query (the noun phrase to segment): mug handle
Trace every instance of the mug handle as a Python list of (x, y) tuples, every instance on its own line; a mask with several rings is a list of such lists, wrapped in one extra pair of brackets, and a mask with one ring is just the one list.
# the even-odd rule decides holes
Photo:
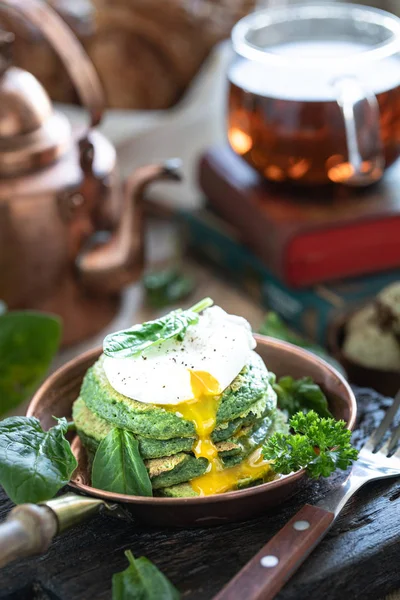
[[(331, 169), (330, 178), (334, 181), (356, 187), (367, 186), (379, 180), (383, 173), (385, 166), (385, 159), (383, 153), (383, 147), (381, 135), (379, 105), (376, 97), (371, 91), (365, 90), (355, 76), (346, 76), (338, 78), (333, 81), (333, 86), (336, 92), (336, 100), (343, 116), (348, 154), (348, 164), (349, 168), (348, 177), (343, 171), (343, 163)], [(362, 126), (359, 122), (361, 112), (363, 121)]]

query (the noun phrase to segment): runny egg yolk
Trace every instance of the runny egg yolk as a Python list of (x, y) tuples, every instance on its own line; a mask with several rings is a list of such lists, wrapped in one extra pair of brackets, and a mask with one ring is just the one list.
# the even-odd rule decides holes
[(181, 403), (174, 407), (174, 412), (185, 419), (194, 423), (198, 440), (193, 450), (196, 457), (203, 457), (208, 459), (212, 465), (218, 461), (218, 452), (211, 439), (211, 434), (216, 424), (216, 419), (219, 397), (221, 392), (219, 384), (213, 376), (205, 372), (196, 371), (191, 371), (191, 385), (193, 393), (193, 400)]
[(250, 477), (254, 480), (264, 478), (271, 469), (270, 464), (263, 459), (260, 447), (240, 464), (234, 467), (224, 469), (223, 463), (218, 456), (218, 451), (211, 439), (211, 434), (215, 427), (219, 398), (221, 391), (218, 383), (209, 373), (197, 371), (191, 371), (191, 383), (194, 399), (169, 408), (178, 415), (194, 423), (198, 440), (193, 450), (196, 457), (205, 457), (210, 463), (208, 471), (203, 475), (194, 479), (190, 483), (194, 491), (201, 496), (222, 493), (236, 488), (239, 481)]

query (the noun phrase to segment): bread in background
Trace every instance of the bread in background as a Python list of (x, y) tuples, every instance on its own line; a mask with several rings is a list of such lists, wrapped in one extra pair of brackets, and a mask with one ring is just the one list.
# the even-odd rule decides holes
[[(108, 106), (112, 108), (137, 109), (165, 109), (174, 105), (181, 97), (215, 44), (228, 36), (235, 22), (254, 8), (255, 0), (48, 0), (74, 31), (96, 66), (106, 92)], [(64, 71), (60, 61), (38, 31), (9, 12), (0, 12), (0, 26), (16, 34), (14, 57), (15, 64), (33, 73), (43, 84), (54, 101), (73, 103), (78, 101), (72, 85)]]

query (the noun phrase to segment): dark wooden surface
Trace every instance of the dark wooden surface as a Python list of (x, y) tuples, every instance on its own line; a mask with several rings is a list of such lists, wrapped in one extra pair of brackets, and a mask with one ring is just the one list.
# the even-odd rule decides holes
[[(218, 594), (215, 600), (234, 600), (239, 597), (243, 597), (249, 600), (273, 600), (291, 576), (305, 560), (317, 544), (324, 536), (334, 521), (334, 513), (317, 506), (305, 504), (258, 552), (228, 584)], [(267, 569), (263, 563), (266, 557), (275, 559), (279, 557), (279, 563), (270, 565)], [(296, 529), (296, 523), (308, 523), (308, 529)]]
[[(336, 475), (328, 481), (310, 482), (298, 496), (257, 520), (206, 529), (186, 530), (151, 529), (140, 524), (102, 515), (58, 538), (45, 556), (14, 563), (0, 572), (0, 598), (10, 600), (111, 600), (111, 578), (113, 573), (127, 567), (123, 551), (130, 548), (136, 556), (145, 555), (157, 564), (181, 591), (185, 600), (209, 600), (285, 523), (305, 502), (314, 503), (343, 475)], [(377, 599), (400, 587), (400, 480), (373, 483), (353, 499), (327, 536), (278, 596), (279, 600), (299, 600), (311, 598), (328, 600)], [(390, 401), (368, 390), (357, 390), (359, 406), (360, 429), (354, 433), (355, 443), (360, 444), (367, 434), (379, 421)], [(4, 518), (11, 505), (2, 492), (0, 498), (0, 519)]]

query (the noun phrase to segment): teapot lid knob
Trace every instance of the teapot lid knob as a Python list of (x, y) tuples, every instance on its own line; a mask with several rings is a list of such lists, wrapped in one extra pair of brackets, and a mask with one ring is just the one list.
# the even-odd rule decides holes
[(0, 31), (0, 76), (4, 73), (12, 63), (12, 55), (13, 45), (15, 37), (13, 33), (5, 31)]

